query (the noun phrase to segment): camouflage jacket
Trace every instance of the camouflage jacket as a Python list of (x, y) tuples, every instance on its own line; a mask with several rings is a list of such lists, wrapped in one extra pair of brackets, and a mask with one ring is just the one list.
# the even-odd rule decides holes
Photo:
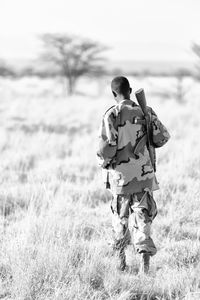
[[(99, 164), (102, 168), (108, 170), (109, 174), (109, 180), (112, 192), (118, 194), (122, 194), (142, 192), (144, 189), (155, 190), (159, 188), (151, 162), (146, 144), (146, 128), (143, 114), (140, 106), (131, 100), (124, 100), (112, 107), (105, 113), (100, 127), (98, 148), (97, 153)], [(170, 136), (165, 126), (161, 123), (153, 110), (148, 106), (148, 110), (151, 115), (152, 135), (152, 140), (155, 147), (161, 147), (169, 140)], [(137, 148), (140, 143), (139, 149)]]

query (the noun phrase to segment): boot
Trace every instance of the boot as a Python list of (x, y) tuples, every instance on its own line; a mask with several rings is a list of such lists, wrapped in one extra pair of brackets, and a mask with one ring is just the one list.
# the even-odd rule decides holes
[(150, 257), (149, 253), (145, 252), (146, 253), (141, 253), (141, 258), (140, 269), (140, 273), (147, 274), (149, 270), (150, 258)]
[(124, 249), (119, 251), (119, 257), (118, 255), (119, 259), (119, 264), (117, 268), (119, 271), (125, 271), (126, 267), (126, 258)]
[(124, 240), (122, 239), (120, 240), (115, 240), (113, 246), (113, 254), (116, 253), (117, 253), (118, 260), (118, 264), (117, 269), (121, 271), (125, 271), (126, 267), (127, 267), (126, 264), (126, 258), (125, 251)]

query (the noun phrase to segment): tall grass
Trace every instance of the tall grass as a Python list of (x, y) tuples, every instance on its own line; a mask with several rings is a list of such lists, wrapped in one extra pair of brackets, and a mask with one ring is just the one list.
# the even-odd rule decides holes
[[(161, 189), (155, 193), (159, 213), (153, 224), (153, 236), (158, 249), (157, 255), (152, 259), (149, 276), (138, 275), (139, 259), (131, 245), (126, 250), (129, 272), (121, 273), (116, 269), (117, 259), (111, 250), (112, 234), (110, 204), (110, 194), (104, 189), (95, 156), (95, 151), (98, 128), (102, 114), (113, 103), (106, 90), (99, 98), (95, 93), (93, 97), (88, 84), (89, 97), (73, 96), (67, 100), (62, 94), (62, 88), (50, 81), (40, 81), (36, 79), (15, 81), (1, 80), (0, 125), (0, 151), (1, 155), (0, 194), (0, 298), (22, 300), (43, 299), (76, 300), (89, 299), (93, 300), (108, 299), (117, 300), (152, 299), (194, 299), (200, 290), (199, 272), (200, 268), (200, 161), (199, 157), (200, 143), (198, 133), (200, 125), (199, 116), (200, 103), (198, 99), (200, 90), (197, 84), (193, 83), (193, 89), (187, 95), (186, 103), (182, 106), (169, 96), (168, 101), (156, 96), (154, 88), (158, 89), (159, 82), (154, 78), (144, 82), (138, 82), (131, 79), (135, 85), (143, 84), (149, 94), (148, 102), (155, 110), (172, 135), (170, 142), (162, 149), (158, 149), (158, 177)], [(166, 78), (165, 89), (170, 88), (170, 79)]]

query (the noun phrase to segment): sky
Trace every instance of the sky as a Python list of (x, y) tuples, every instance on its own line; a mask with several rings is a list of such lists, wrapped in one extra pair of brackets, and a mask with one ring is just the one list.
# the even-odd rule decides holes
[(0, 58), (35, 58), (41, 49), (41, 44), (38, 37), (43, 33), (52, 33), (59, 32), (79, 35), (84, 37), (93, 39), (109, 47), (106, 55), (112, 60), (136, 60), (189, 61), (195, 59), (191, 51), (191, 44), (194, 42), (200, 42), (200, 36), (199, 32), (200, 24), (200, 0), (71, 0), (0, 0)]

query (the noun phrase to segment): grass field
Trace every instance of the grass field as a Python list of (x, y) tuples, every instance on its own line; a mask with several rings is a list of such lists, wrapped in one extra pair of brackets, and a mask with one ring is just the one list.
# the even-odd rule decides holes
[(1, 155), (0, 174), (0, 299), (35, 300), (98, 300), (102, 299), (123, 300), (200, 299), (200, 158), (199, 154), (200, 146), (199, 132), (200, 128), (200, 85), (189, 79), (184, 83), (188, 92), (185, 96), (185, 101), (183, 105), (176, 101), (176, 80), (172, 78), (163, 78), (129, 79), (134, 89), (145, 87), (148, 103), (154, 109), (171, 134), (171, 141), (157, 152), (158, 159), (157, 174), (161, 189), (154, 194), (159, 212), (153, 224), (153, 237), (159, 253), (152, 258), (149, 276), (138, 275), (139, 258), (130, 245), (127, 249), (127, 260), (130, 267), (128, 272), (120, 273), (116, 268), (116, 257), (112, 255), (110, 244), (112, 240), (110, 203), (111, 196), (103, 187), (101, 173), (97, 165), (95, 154), (98, 127), (103, 113), (109, 106), (114, 104), (108, 84), (108, 78), (99, 83), (86, 81), (80, 82), (78, 94), (70, 98), (64, 94), (62, 85), (56, 81), (25, 78), (16, 80), (0, 79), (0, 151)]

